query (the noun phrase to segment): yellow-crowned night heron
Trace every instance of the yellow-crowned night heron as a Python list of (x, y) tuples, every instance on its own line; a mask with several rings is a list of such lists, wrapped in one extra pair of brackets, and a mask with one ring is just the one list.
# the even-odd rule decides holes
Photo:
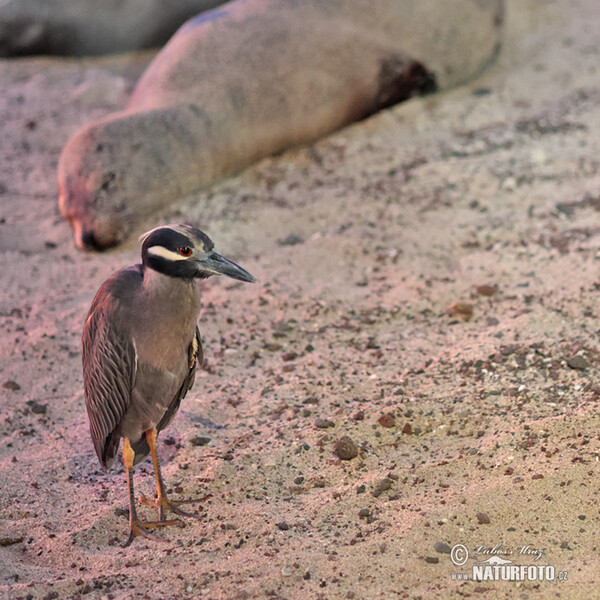
[[(156, 451), (156, 435), (173, 420), (182, 399), (193, 385), (197, 360), (202, 361), (200, 336), (196, 323), (201, 302), (195, 279), (221, 274), (246, 282), (255, 282), (254, 277), (237, 264), (213, 251), (213, 242), (203, 232), (188, 225), (170, 225), (153, 229), (142, 236), (142, 264), (124, 268), (116, 272), (102, 284), (93, 301), (83, 330), (82, 351), (85, 398), (93, 444), (102, 466), (107, 469), (113, 465), (122, 437), (124, 441), (122, 452), (129, 492), (130, 534), (126, 546), (138, 535), (159, 540), (147, 530), (159, 526), (174, 524), (178, 520), (165, 520), (164, 511), (169, 510), (179, 515), (192, 516), (178, 508), (181, 502), (167, 500)], [(136, 514), (132, 472), (133, 467), (151, 453), (156, 477), (157, 498), (154, 503), (142, 497), (141, 502), (158, 508), (158, 521), (141, 523)]]

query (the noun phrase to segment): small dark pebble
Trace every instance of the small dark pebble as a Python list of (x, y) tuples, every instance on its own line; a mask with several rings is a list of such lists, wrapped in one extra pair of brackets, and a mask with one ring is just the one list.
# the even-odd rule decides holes
[(294, 361), (298, 356), (297, 352), (290, 351), (289, 352), (285, 352), (282, 356), (282, 360), (285, 362)]
[(479, 524), (488, 524), (490, 523), (490, 519), (488, 515), (484, 513), (480, 512), (479, 511), (476, 515)]
[(338, 439), (335, 444), (334, 449), (335, 454), (342, 460), (350, 460), (358, 456), (358, 448), (355, 443), (349, 436), (345, 435)]
[(364, 420), (365, 414), (363, 410), (359, 410), (354, 414), (352, 418), (355, 420), (360, 421)]
[(16, 391), (21, 389), (20, 385), (14, 381), (10, 380), (8, 380), (3, 384), (3, 388), (8, 389), (12, 391)]
[(411, 434), (412, 432), (412, 428), (410, 424), (409, 423), (405, 423), (404, 427), (403, 425), (402, 433), (407, 434)]
[(444, 554), (449, 554), (451, 553), (451, 549), (449, 545), (443, 542), (436, 542), (434, 547), (436, 552)]
[(311, 579), (311, 575), (310, 571), (306, 571), (303, 576), (304, 581), (305, 580), (309, 580)]
[(356, 489), (356, 493), (358, 494), (365, 493), (366, 489), (365, 485), (359, 485)]
[(21, 536), (22, 537), (4, 537), (0, 538), (0, 547), (5, 547), (13, 545), (19, 543), (25, 538)]
[(282, 345), (278, 343), (270, 342), (265, 344), (264, 348), (270, 352), (274, 352), (282, 349)]
[(439, 562), (439, 557), (427, 556), (425, 559), (426, 562), (432, 564), (438, 564)]
[(482, 284), (484, 285), (479, 285), (475, 286), (475, 290), (478, 295), (485, 296), (491, 296), (495, 294), (497, 290), (496, 286), (489, 285), (487, 284)]
[(29, 400), (31, 401), (27, 401), (27, 405), (30, 407), (32, 412), (36, 414), (46, 414), (47, 410), (47, 404), (41, 404), (37, 402), (34, 400)]
[(379, 425), (380, 425), (385, 428), (391, 428), (395, 426), (395, 417), (390, 413), (386, 413), (382, 415), (381, 415), (379, 419), (378, 420)]
[(174, 437), (170, 436), (168, 436), (163, 439), (163, 444), (167, 446), (171, 446), (175, 445), (176, 441)]
[(586, 369), (589, 365), (588, 361), (582, 356), (577, 354), (566, 359), (567, 364), (570, 368), (575, 369), (581, 370)]
[(290, 234), (283, 239), (278, 241), (279, 246), (288, 246), (300, 244), (304, 243), (304, 239), (300, 236), (296, 234)]
[(116, 516), (123, 517), (129, 517), (129, 510), (120, 507), (116, 507), (113, 511)]
[(533, 480), (542, 479), (544, 478), (543, 474), (535, 474), (531, 476)]
[(197, 436), (192, 439), (191, 439), (190, 443), (194, 446), (204, 446), (210, 443), (211, 439), (207, 437), (199, 436)]
[(298, 476), (294, 478), (294, 484), (299, 485), (303, 483), (304, 481), (304, 477), (302, 476)]
[(366, 518), (370, 516), (370, 510), (367, 508), (363, 508), (359, 510), (358, 514), (359, 518)]
[(584, 520), (586, 519), (586, 515), (585, 515), (581, 514), (583, 515), (578, 515), (578, 519), (583, 521)]
[(335, 426), (335, 424), (330, 420), (329, 419), (317, 418), (314, 423), (315, 427), (319, 429), (324, 429)]
[(379, 497), (382, 492), (389, 490), (392, 486), (393, 480), (387, 477), (385, 477), (378, 482), (375, 488), (371, 494), (375, 497)]
[(278, 530), (285, 531), (289, 530), (289, 525), (285, 522), (279, 522), (281, 523), (277, 523)]

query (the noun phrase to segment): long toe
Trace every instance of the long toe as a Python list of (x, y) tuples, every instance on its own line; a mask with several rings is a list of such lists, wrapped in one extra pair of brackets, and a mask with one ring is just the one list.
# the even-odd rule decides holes
[(167, 542), (170, 540), (158, 537), (149, 532), (148, 529), (172, 525), (181, 524), (180, 519), (173, 519), (171, 520), (164, 520), (149, 522), (141, 522), (138, 520), (133, 521), (130, 525), (130, 531), (128, 539), (123, 545), (122, 547), (126, 547), (130, 545), (136, 537), (141, 536), (153, 541), (162, 542)]
[(139, 498), (140, 503), (148, 506), (152, 506), (158, 509), (159, 515), (159, 522), (164, 522), (164, 511), (170, 511), (180, 516), (185, 517), (201, 518), (201, 515), (185, 511), (178, 507), (185, 504), (199, 503), (208, 499), (210, 495), (198, 499), (178, 500), (170, 500), (165, 497), (156, 498), (155, 500), (151, 500), (145, 496), (141, 495)]

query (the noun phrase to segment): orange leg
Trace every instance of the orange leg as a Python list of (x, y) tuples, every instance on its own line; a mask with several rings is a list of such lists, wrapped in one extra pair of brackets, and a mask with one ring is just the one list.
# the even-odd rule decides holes
[(160, 527), (175, 524), (179, 522), (178, 520), (162, 520), (155, 522), (142, 522), (138, 519), (135, 507), (135, 502), (133, 480), (133, 465), (135, 453), (131, 447), (129, 440), (125, 438), (123, 446), (123, 459), (125, 467), (129, 494), (129, 512), (130, 516), (129, 521), (130, 531), (129, 538), (122, 547), (126, 547), (130, 545), (135, 537), (142, 536), (155, 541), (167, 541), (151, 534), (148, 529), (156, 527)]
[(155, 501), (150, 500), (144, 496), (140, 496), (140, 502), (145, 505), (156, 507), (158, 510), (159, 522), (163, 522), (164, 518), (164, 511), (169, 510), (180, 516), (198, 518), (198, 515), (181, 510), (177, 507), (183, 504), (205, 501), (208, 496), (200, 499), (195, 499), (179, 501), (168, 500), (160, 469), (156, 448), (156, 442), (157, 432), (155, 427), (145, 432), (147, 441), (149, 446), (154, 467), (157, 491), (157, 497)]

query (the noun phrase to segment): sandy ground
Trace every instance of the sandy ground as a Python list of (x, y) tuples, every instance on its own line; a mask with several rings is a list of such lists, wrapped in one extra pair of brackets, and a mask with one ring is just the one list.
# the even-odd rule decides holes
[[(270, 159), (146, 222), (189, 221), (211, 234), (219, 250), (237, 260), (261, 280), (254, 287), (216, 278), (204, 283), (201, 323), (207, 361), (173, 425), (159, 438), (165, 476), (174, 498), (210, 496), (198, 509), (202, 518), (159, 532), (169, 543), (155, 544), (138, 538), (130, 548), (120, 548), (127, 532), (126, 489), (122, 467), (101, 473), (89, 439), (82, 392), (79, 333), (96, 287), (116, 268), (139, 261), (138, 242), (102, 256), (78, 253), (55, 205), (55, 170), (62, 144), (82, 123), (122, 106), (148, 56), (89, 61), (34, 59), (0, 62), (0, 268), (2, 287), (0, 302), (0, 597), (13, 599), (246, 598), (600, 598), (598, 547), (599, 367), (600, 167), (600, 14), (596, 1), (511, 0), (508, 5), (505, 46), (495, 65), (471, 85), (399, 106), (307, 148)], [(452, 576), (487, 558), (480, 545), (519, 565), (550, 565), (565, 582), (456, 581)], [(152, 470), (146, 462), (135, 470), (138, 492), (153, 492)], [(334, 452), (340, 437), (349, 435), (359, 455), (343, 461)], [(465, 566), (454, 566), (448, 551), (460, 543), (471, 553)]]

